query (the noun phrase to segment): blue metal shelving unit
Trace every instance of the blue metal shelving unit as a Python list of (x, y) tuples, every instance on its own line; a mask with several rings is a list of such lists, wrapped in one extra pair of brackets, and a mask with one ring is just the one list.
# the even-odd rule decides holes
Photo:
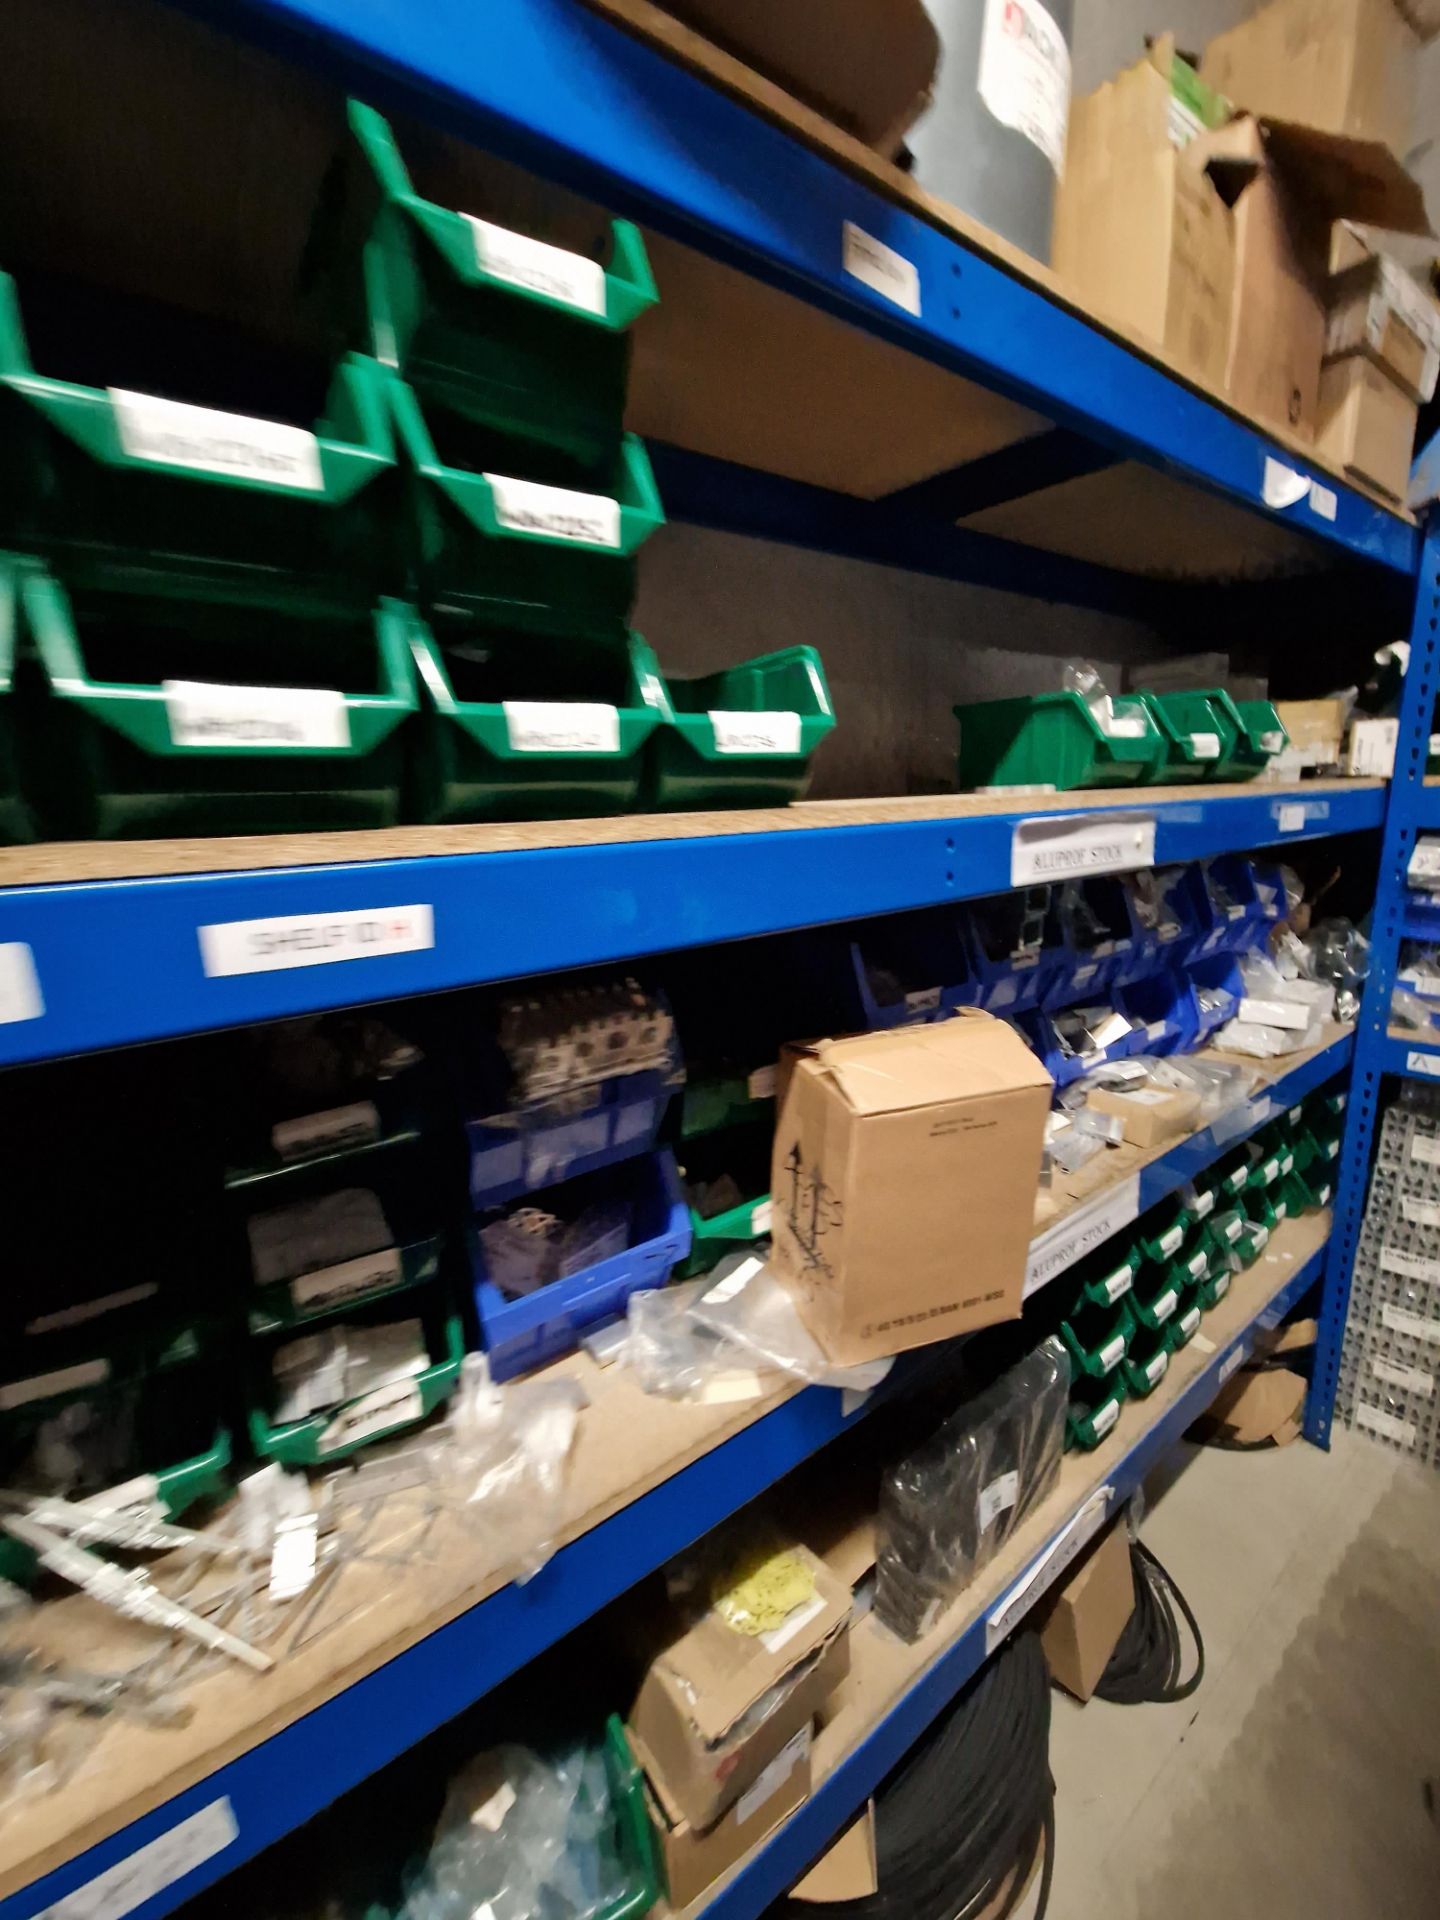
[(1411, 907), (1406, 873), (1419, 833), (1440, 819), (1440, 790), (1424, 784), (1440, 680), (1440, 519), (1432, 517), (1422, 543), (1393, 779), (1390, 784), (1374, 912), (1370, 965), (1357, 1032), (1352, 1084), (1315, 1366), (1306, 1413), (1306, 1436), (1317, 1444), (1329, 1444), (1354, 1257), (1364, 1214), (1372, 1149), (1387, 1075), (1440, 1081), (1440, 1047), (1423, 1039), (1395, 1038), (1388, 1032), (1389, 1008)]
[[(1129, 1496), (1243, 1356), (1256, 1324), (1277, 1320), (1323, 1279), (1320, 1350), (1306, 1418), (1309, 1438), (1327, 1441), (1352, 1258), (1383, 1074), (1440, 1075), (1440, 1046), (1390, 1039), (1384, 1024), (1404, 920), (1404, 870), (1419, 827), (1440, 824), (1440, 792), (1422, 783), (1437, 681), (1440, 541), (1288, 452), (913, 209), (878, 192), (574, 0), (183, 0), (186, 9), (575, 189), (849, 324), (1028, 406), (1056, 426), (1005, 456), (1011, 469), (1033, 458), (1037, 485), (1084, 440), (1086, 470), (1132, 458), (1310, 539), (1316, 552), (1396, 593), (1418, 577), (1400, 753), (1390, 799), (1373, 787), (1223, 792), (1149, 804), (1142, 794), (1096, 801), (1093, 811), (1156, 815), (1155, 859), (1167, 863), (1384, 827), (1372, 976), (1353, 1053), (1353, 1096), (1332, 1237), (1148, 1426), (1125, 1416), (1134, 1441), (1107, 1466), (1110, 1506)], [(1009, 888), (1019, 804), (1003, 814), (816, 826), (633, 840), (290, 867), (7, 885), (0, 855), (0, 1066), (982, 896)], [(156, 1919), (263, 1849), (442, 1724), (864, 1415), (816, 1388), (797, 1395), (566, 1547), (529, 1587), (507, 1587), (201, 1780), (0, 1902), (0, 1920)], [(953, 475), (874, 504), (664, 448), (657, 467), (680, 518), (1079, 605), (1158, 619), (1169, 588), (955, 528), (965, 484)], [(985, 1658), (984, 1618), (945, 1648), (896, 1707), (707, 1907), (714, 1920), (749, 1920), (790, 1884)], [(322, 941), (338, 916), (392, 919), (425, 908), (429, 942), (343, 964), (219, 974), (205, 971), (201, 930), (283, 919)], [(1349, 1039), (1280, 1079), (1239, 1124), (1183, 1143), (1141, 1171), (1138, 1208), (1169, 1195), (1243, 1135), (1351, 1063)], [(846, 229), (855, 227), (909, 263), (911, 293), (898, 303), (846, 270)], [(175, 1834), (187, 1821), (216, 1840), (186, 1855)]]

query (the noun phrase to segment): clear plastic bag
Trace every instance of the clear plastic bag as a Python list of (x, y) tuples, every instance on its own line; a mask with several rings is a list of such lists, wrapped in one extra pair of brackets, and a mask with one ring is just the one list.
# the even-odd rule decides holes
[(877, 1538), (876, 1617), (907, 1642), (921, 1638), (1045, 1497), (1059, 1476), (1070, 1378), (1069, 1364), (1058, 1342), (1049, 1340), (961, 1406), (927, 1442), (888, 1470), (882, 1480)]
[(777, 1370), (807, 1384), (821, 1384), (858, 1391), (870, 1391), (885, 1378), (894, 1362), (888, 1358), (840, 1368), (830, 1361), (804, 1324), (791, 1296), (766, 1262), (754, 1253), (738, 1252), (720, 1261), (690, 1310), (698, 1322), (733, 1347), (750, 1356), (751, 1365)]
[(1139, 698), (1113, 698), (1107, 689), (1099, 667), (1092, 660), (1076, 659), (1065, 662), (1062, 679), (1063, 689), (1080, 694), (1101, 732), (1115, 738), (1144, 738), (1149, 723), (1143, 705)]

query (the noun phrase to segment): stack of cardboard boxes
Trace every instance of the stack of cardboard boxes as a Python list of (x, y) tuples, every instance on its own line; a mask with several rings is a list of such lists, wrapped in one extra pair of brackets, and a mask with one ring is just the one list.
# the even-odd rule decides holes
[(1360, 482), (1399, 501), (1405, 499), (1418, 405), (1433, 394), (1440, 355), (1440, 309), (1429, 282), (1434, 246), (1395, 238), (1430, 235), (1423, 195), (1401, 162), (1411, 138), (1417, 50), (1440, 21), (1426, 18), (1415, 0), (1271, 0), (1253, 18), (1211, 43), (1197, 63), (1176, 52), (1173, 36), (1157, 38), (1143, 60), (1072, 106), (1065, 177), (1056, 212), (1054, 265), (1084, 306), (1153, 340), (1177, 368), (1229, 397), (1241, 412), (1281, 428)]

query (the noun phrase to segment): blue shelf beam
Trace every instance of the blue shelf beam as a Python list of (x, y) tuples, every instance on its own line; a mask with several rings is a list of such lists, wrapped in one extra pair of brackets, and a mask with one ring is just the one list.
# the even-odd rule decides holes
[(888, 505), (955, 523), (985, 509), (1104, 471), (1118, 463), (1118, 456), (1085, 436), (1064, 428), (1052, 428), (885, 496)]
[[(330, 865), (0, 889), (0, 964), (8, 947), (28, 948), (44, 1007), (35, 1017), (0, 1022), (0, 1066), (41, 1059), (881, 914), (1009, 890), (1012, 831), (1029, 814), (1015, 813), (778, 830)], [(1384, 802), (1378, 787), (1325, 788), (1300, 796), (1259, 783), (1237, 793), (1063, 811), (1154, 814), (1158, 864), (1378, 827)], [(416, 950), (215, 978), (203, 971), (199, 928), (287, 917), (325, 934), (340, 913), (382, 916), (419, 905), (432, 909), (434, 945)]]
[[(1321, 542), (1410, 575), (1416, 567), (1415, 527), (1295, 456), (907, 207), (877, 192), (770, 122), (574, 0), (487, 0), (483, 7), (446, 0), (186, 0), (190, 10), (316, 66), (341, 84), (474, 141), (903, 348), (974, 379), (1124, 455), (1154, 464)], [(847, 224), (897, 254), (909, 265), (900, 303), (845, 270)], [(1283, 508), (1265, 505), (1266, 459), (1278, 460), (1315, 486)]]
[[(939, 1656), (866, 1739), (847, 1757), (703, 1909), (705, 1920), (758, 1920), (798, 1879), (985, 1662), (988, 1620), (1005, 1604), (1004, 1595)], [(1257, 1330), (1277, 1326), (1322, 1277), (1324, 1249), (1308, 1259), (1254, 1319), (1216, 1351), (1204, 1370), (1112, 1466), (1097, 1452), (1097, 1468), (1104, 1466), (1103, 1483), (1113, 1489), (1106, 1511), (1112, 1513), (1129, 1498), (1211, 1403), (1219, 1386), (1249, 1353)], [(1047, 1544), (1008, 1590), (1014, 1593), (1049, 1548)], [(1032, 1602), (1047, 1589), (1037, 1582)]]

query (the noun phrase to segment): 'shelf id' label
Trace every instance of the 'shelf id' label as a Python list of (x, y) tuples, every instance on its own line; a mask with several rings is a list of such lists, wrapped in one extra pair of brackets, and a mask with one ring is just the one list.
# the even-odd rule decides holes
[(1019, 821), (1012, 835), (1010, 885), (1017, 888), (1080, 875), (1127, 871), (1154, 864), (1156, 825), (1154, 816), (1135, 813), (1119, 813), (1110, 815), (1042, 815)]
[(433, 908), (427, 903), (340, 912), (326, 915), (292, 915), (211, 924), (197, 928), (203, 971), (210, 978), (275, 971), (386, 956), (434, 948)]

